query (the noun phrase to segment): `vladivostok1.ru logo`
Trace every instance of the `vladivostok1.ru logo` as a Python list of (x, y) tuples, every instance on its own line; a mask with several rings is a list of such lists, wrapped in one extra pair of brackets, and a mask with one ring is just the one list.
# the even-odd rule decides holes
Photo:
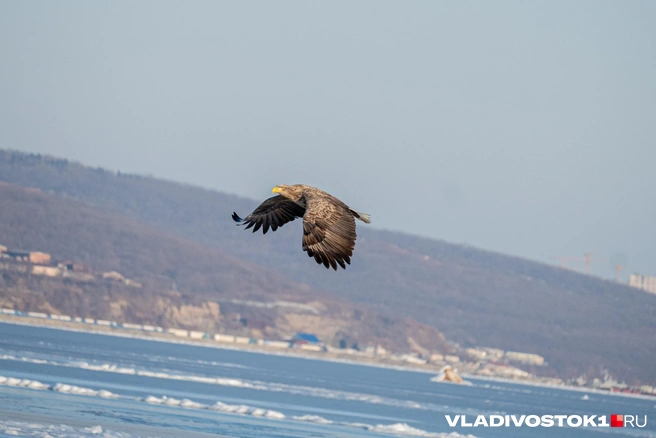
[(633, 427), (642, 428), (647, 426), (647, 416), (622, 414), (600, 415), (504, 415), (491, 414), (493, 415), (478, 415), (474, 418), (469, 418), (465, 415), (445, 415), (446, 420), (450, 427), (569, 427)]
[(636, 415), (610, 414), (610, 427), (637, 427), (641, 428), (646, 426), (647, 422), (647, 417), (648, 416), (644, 415), (642, 425), (640, 422), (640, 416)]

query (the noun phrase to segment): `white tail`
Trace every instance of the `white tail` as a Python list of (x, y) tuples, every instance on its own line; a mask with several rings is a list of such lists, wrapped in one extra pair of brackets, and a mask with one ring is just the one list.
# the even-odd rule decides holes
[(368, 224), (372, 223), (371, 222), (371, 219), (369, 214), (358, 212), (354, 210), (351, 210), (351, 211), (355, 216), (358, 219)]

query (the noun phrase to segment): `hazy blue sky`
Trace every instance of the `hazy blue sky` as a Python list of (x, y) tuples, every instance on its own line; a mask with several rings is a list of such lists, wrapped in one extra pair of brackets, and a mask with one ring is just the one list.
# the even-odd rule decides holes
[[(596, 252), (592, 267), (599, 275), (612, 276), (611, 264), (627, 256), (626, 272), (656, 273), (656, 1), (334, 2), (0, 1), (0, 147), (54, 155), (113, 170), (147, 174), (264, 200), (277, 183), (307, 183), (328, 190), (356, 208), (372, 214), (373, 225), (556, 263), (551, 257)], [(582, 269), (582, 260), (570, 264)]]

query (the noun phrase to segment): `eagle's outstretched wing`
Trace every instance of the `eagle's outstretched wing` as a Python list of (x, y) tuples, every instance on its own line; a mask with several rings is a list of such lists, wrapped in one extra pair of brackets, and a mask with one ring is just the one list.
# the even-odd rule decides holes
[(282, 196), (278, 195), (266, 200), (244, 219), (240, 217), (233, 211), (232, 219), (240, 225), (246, 225), (245, 229), (253, 228), (253, 232), (258, 231), (261, 227), (263, 230), (263, 234), (266, 234), (270, 227), (273, 231), (298, 217), (302, 217), (305, 213), (305, 209), (296, 203)]
[(307, 252), (309, 256), (314, 258), (317, 263), (322, 264), (327, 268), (331, 267), (336, 271), (338, 263), (344, 270), (349, 263), (355, 246), (356, 234), (355, 216), (349, 208), (340, 202), (336, 204), (330, 199), (319, 198), (308, 204), (307, 210), (303, 220), (303, 250)]

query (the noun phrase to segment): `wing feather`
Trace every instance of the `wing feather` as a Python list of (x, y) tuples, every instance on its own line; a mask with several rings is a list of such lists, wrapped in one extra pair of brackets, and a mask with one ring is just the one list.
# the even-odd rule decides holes
[(275, 231), (280, 227), (298, 217), (302, 217), (305, 213), (305, 208), (288, 199), (278, 195), (266, 200), (251, 213), (247, 217), (243, 219), (233, 212), (232, 218), (239, 225), (246, 225), (244, 229), (248, 229), (253, 227), (253, 232), (257, 232), (261, 227), (264, 235), (270, 230)]
[(339, 201), (335, 202), (332, 198), (320, 198), (309, 201), (303, 221), (303, 250), (307, 252), (309, 257), (313, 257), (318, 264), (322, 264), (327, 268), (331, 267), (336, 271), (338, 265), (345, 270), (346, 264), (350, 264), (350, 257), (352, 256), (356, 238), (355, 223), (355, 218), (348, 208)]

